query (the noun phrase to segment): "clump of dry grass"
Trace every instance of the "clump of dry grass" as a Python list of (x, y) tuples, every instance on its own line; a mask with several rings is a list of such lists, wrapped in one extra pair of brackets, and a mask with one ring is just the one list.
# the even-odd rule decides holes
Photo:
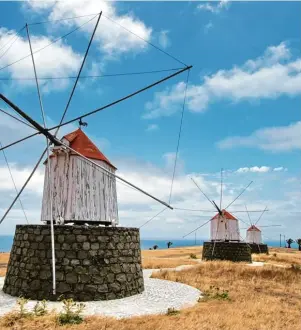
[(269, 254), (253, 254), (252, 257), (253, 261), (260, 261), (269, 263), (280, 264), (284, 265), (299, 264), (301, 265), (301, 252), (297, 250), (285, 248), (270, 248)]

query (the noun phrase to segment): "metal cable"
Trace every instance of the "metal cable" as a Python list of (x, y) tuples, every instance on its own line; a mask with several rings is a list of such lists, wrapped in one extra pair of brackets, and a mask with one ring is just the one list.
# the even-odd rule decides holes
[[(88, 79), (108, 77), (126, 76), (137, 75), (166, 72), (182, 70), (181, 69), (183, 68), (173, 68), (169, 69), (155, 70), (150, 71), (146, 71), (136, 72), (108, 74), (98, 75), (94, 75), (80, 76), (79, 79)], [(38, 80), (51, 80), (70, 79), (77, 79), (77, 76), (63, 76), (61, 77), (39, 77)], [(0, 77), (0, 81), (18, 81), (35, 80), (35, 77), (24, 78), (20, 78)]]
[[(7, 166), (8, 168), (9, 173), (13, 183), (15, 190), (18, 196), (18, 190), (16, 186), (15, 181), (12, 174), (7, 158), (5, 153), (3, 149), (2, 151), (3, 155)], [(22, 210), (27, 223), (28, 225), (29, 223), (25, 210), (23, 206), (23, 204), (20, 197), (19, 199), (18, 197), (20, 205)], [(1, 148), (2, 144), (0, 141), (0, 146)]]
[(180, 141), (181, 137), (183, 121), (185, 108), (187, 92), (190, 69), (187, 73), (186, 84), (184, 94), (184, 98), (183, 100), (181, 117), (179, 130), (177, 143), (175, 160), (174, 165), (172, 179), (170, 191), (169, 202), (170, 205), (171, 200), (173, 187), (176, 169), (178, 157)]
[[(5, 56), (5, 55), (10, 49), (17, 40), (19, 37), (19, 35), (25, 27), (26, 26), (22, 27), (19, 31), (14, 34), (15, 38), (9, 47), (1, 54), (0, 59), (4, 56)], [(9, 42), (5, 44), (6, 45), (1, 48), (1, 49), (5, 47), (10, 41)], [(9, 39), (11, 40), (14, 38)]]
[(159, 47), (148, 41), (143, 38), (125, 27), (119, 23), (115, 21), (111, 18), (107, 16), (103, 15), (105, 18), (116, 24), (121, 27), (128, 32), (134, 35), (148, 44), (161, 52), (175, 60), (183, 65), (185, 65), (187, 68), (187, 64), (184, 63), (169, 53), (165, 51)]
[[(84, 23), (78, 27), (74, 29), (68, 33), (54, 40), (50, 43), (47, 45), (33, 52), (33, 54), (35, 54), (45, 49), (51, 45), (64, 38), (68, 36), (81, 28), (85, 25), (87, 24), (95, 18), (96, 16), (94, 17), (88, 21)], [(29, 54), (11, 63), (6, 65), (6, 66), (0, 68), (0, 71), (17, 63), (31, 56), (31, 54)]]

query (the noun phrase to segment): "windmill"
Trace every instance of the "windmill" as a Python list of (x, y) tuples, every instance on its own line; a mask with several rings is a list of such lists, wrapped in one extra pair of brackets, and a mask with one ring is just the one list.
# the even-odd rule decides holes
[[(184, 238), (196, 231), (210, 222), (210, 242), (204, 242), (203, 251), (203, 259), (209, 259), (207, 260), (218, 259), (237, 261), (251, 261), (251, 253), (250, 248), (247, 243), (243, 242), (239, 228), (239, 219), (231, 213), (238, 212), (248, 212), (245, 210), (238, 210), (228, 211), (229, 207), (244, 193), (253, 182), (252, 180), (239, 194), (234, 200), (225, 207), (222, 206), (223, 198), (223, 169), (221, 169), (220, 196), (219, 207), (215, 201), (210, 199), (204, 192), (193, 178), (190, 178), (196, 186), (214, 208), (217, 212), (217, 214), (203, 224), (182, 237)], [(260, 210), (247, 211), (250, 212), (263, 212)], [(206, 210), (206, 212), (213, 212), (214, 210)], [(263, 213), (267, 211), (266, 208)]]
[(265, 209), (261, 214), (257, 220), (257, 221), (253, 223), (251, 219), (251, 218), (246, 206), (246, 211), (247, 211), (250, 223), (250, 227), (248, 228), (243, 228), (246, 229), (246, 241), (250, 246), (253, 254), (254, 253), (259, 253), (257, 254), (264, 253), (269, 253), (267, 244), (264, 244), (262, 238), (262, 232), (260, 228), (273, 227), (277, 227), (282, 225), (267, 225), (259, 226), (257, 225), (258, 223), (261, 219), (267, 207)]
[[(45, 178), (41, 219), (43, 225), (17, 225), (3, 290), (8, 294), (34, 299), (56, 300), (60, 295), (80, 301), (95, 300), (109, 300), (140, 293), (144, 290), (144, 285), (141, 264), (139, 229), (116, 227), (118, 220), (116, 188), (116, 179), (172, 210), (171, 202), (166, 203), (115, 173), (117, 169), (102, 153), (80, 128), (87, 125), (82, 119), (95, 114), (137, 95), (182, 73), (192, 68), (149, 42), (151, 46), (181, 63), (182, 68), (170, 70), (175, 72), (108, 104), (69, 120), (64, 121), (79, 80), (101, 17), (105, 16), (100, 13), (89, 15), (94, 17), (87, 22), (97, 19), (71, 92), (59, 123), (51, 128), (47, 125), (34, 54), (46, 48), (33, 51), (29, 31), (30, 23), (21, 30), (26, 29), (30, 53), (24, 58), (31, 57), (39, 102), (43, 121), (42, 125), (4, 95), (0, 93), (0, 99), (22, 118), (23, 123), (35, 129), (35, 133), (1, 147), (1, 151), (37, 135), (43, 135), (46, 141), (46, 146), (28, 178), (0, 220), (0, 225), (14, 206), (45, 156)], [(79, 122), (79, 129), (66, 135), (61, 139), (56, 138), (60, 128), (74, 122)], [(51, 42), (53, 43), (79, 29), (78, 27), (66, 35)], [(67, 227), (65, 223), (72, 223)]]

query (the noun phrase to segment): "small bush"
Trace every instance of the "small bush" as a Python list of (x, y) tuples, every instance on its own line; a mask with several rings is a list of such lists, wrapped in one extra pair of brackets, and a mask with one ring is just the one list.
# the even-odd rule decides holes
[(205, 301), (209, 299), (227, 300), (230, 300), (229, 293), (229, 291), (227, 290), (220, 290), (220, 288), (219, 287), (211, 286), (210, 285), (210, 289), (204, 292), (205, 295), (204, 300), (199, 299), (199, 302)]
[(66, 299), (62, 300), (63, 304), (63, 311), (59, 314), (58, 318), (58, 322), (60, 325), (71, 324), (79, 324), (83, 322), (83, 316), (81, 315), (85, 307), (86, 306), (82, 303), (77, 303), (73, 301), (73, 299), (69, 298), (71, 299)]
[(273, 253), (273, 257), (277, 257), (277, 253)]
[(29, 300), (22, 297), (21, 297), (17, 300), (18, 310), (15, 312), (14, 312), (4, 315), (1, 319), (1, 325), (2, 325), (9, 328), (13, 328), (16, 323), (20, 320), (24, 318), (29, 318), (33, 316), (33, 313), (30, 313), (26, 308), (26, 306)]
[(168, 308), (166, 315), (171, 316), (176, 315), (180, 313), (180, 311), (175, 309), (176, 308)]
[(26, 308), (27, 302), (28, 304), (29, 299), (26, 299), (22, 297), (20, 297), (17, 301), (17, 303), (19, 307), (19, 312), (18, 310), (19, 318), (22, 318), (32, 316), (32, 312), (31, 314)]
[(48, 312), (47, 308), (47, 304), (46, 300), (42, 300), (44, 301), (39, 302), (38, 301), (34, 307), (33, 311), (35, 316), (43, 316), (47, 314)]
[(195, 254), (191, 253), (190, 256), (191, 259), (197, 259), (197, 256)]

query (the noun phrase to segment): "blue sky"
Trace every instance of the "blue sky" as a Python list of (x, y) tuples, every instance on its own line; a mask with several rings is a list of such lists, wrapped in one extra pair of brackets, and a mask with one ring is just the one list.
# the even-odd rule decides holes
[[(301, 235), (300, 218), (297, 203), (300, 198), (300, 130), (301, 72), (299, 2), (115, 2), (105, 3), (88, 0), (84, 6), (82, 1), (47, 3), (0, 2), (0, 46), (10, 40), (9, 35), (21, 28), (26, 22), (30, 23), (95, 13), (102, 9), (104, 14), (193, 67), (190, 73), (177, 172), (172, 205), (181, 208), (211, 208), (190, 181), (192, 175), (212, 198), (219, 199), (218, 173), (222, 166), (225, 170), (225, 203), (232, 200), (251, 179), (254, 183), (238, 202), (235, 208), (263, 209), (267, 204), (270, 210), (262, 220), (262, 224), (282, 224), (282, 228), (270, 227), (267, 235), (275, 237), (281, 232), (287, 235)], [(163, 199), (168, 200), (174, 155), (177, 139), (186, 77), (184, 73), (131, 99), (86, 119), (88, 126), (86, 132), (117, 167), (121, 175)], [(93, 75), (158, 70), (182, 67), (182, 65), (103, 17), (101, 21), (82, 75)], [(170, 72), (81, 80), (67, 114), (68, 119), (99, 107), (161, 78)], [(68, 37), (36, 55), (37, 69), (40, 77), (75, 76), (96, 19)], [(208, 218), (210, 214), (191, 212), (167, 211), (141, 230), (142, 237), (180, 238), (182, 234)], [(147, 198), (118, 184), (120, 220), (123, 225), (139, 226), (163, 208)], [(44, 147), (44, 139), (38, 137), (6, 150), (17, 182), (20, 187)], [(41, 81), (44, 106), (50, 124), (58, 123), (72, 86), (70, 80)], [(41, 118), (34, 81), (0, 81), (0, 88), (3, 93), (35, 118), (41, 122)], [(91, 19), (86, 17), (72, 20), (29, 26), (35, 50)], [(24, 204), (33, 222), (38, 222), (44, 169), (41, 165), (34, 181), (24, 195)], [(0, 139), (3, 145), (26, 135), (29, 130), (2, 116)], [(21, 36), (4, 56), (0, 48), (0, 68), (29, 53), (24, 29)], [(29, 58), (0, 71), (0, 78), (33, 78), (32, 66)], [(0, 175), (5, 182), (0, 188), (2, 213), (15, 194), (3, 158), (0, 157)], [(15, 224), (25, 222), (17, 205), (2, 227), (3, 234), (12, 232)], [(198, 233), (202, 237), (208, 237), (210, 228), (204, 228)], [(75, 129), (71, 124), (62, 133)]]

